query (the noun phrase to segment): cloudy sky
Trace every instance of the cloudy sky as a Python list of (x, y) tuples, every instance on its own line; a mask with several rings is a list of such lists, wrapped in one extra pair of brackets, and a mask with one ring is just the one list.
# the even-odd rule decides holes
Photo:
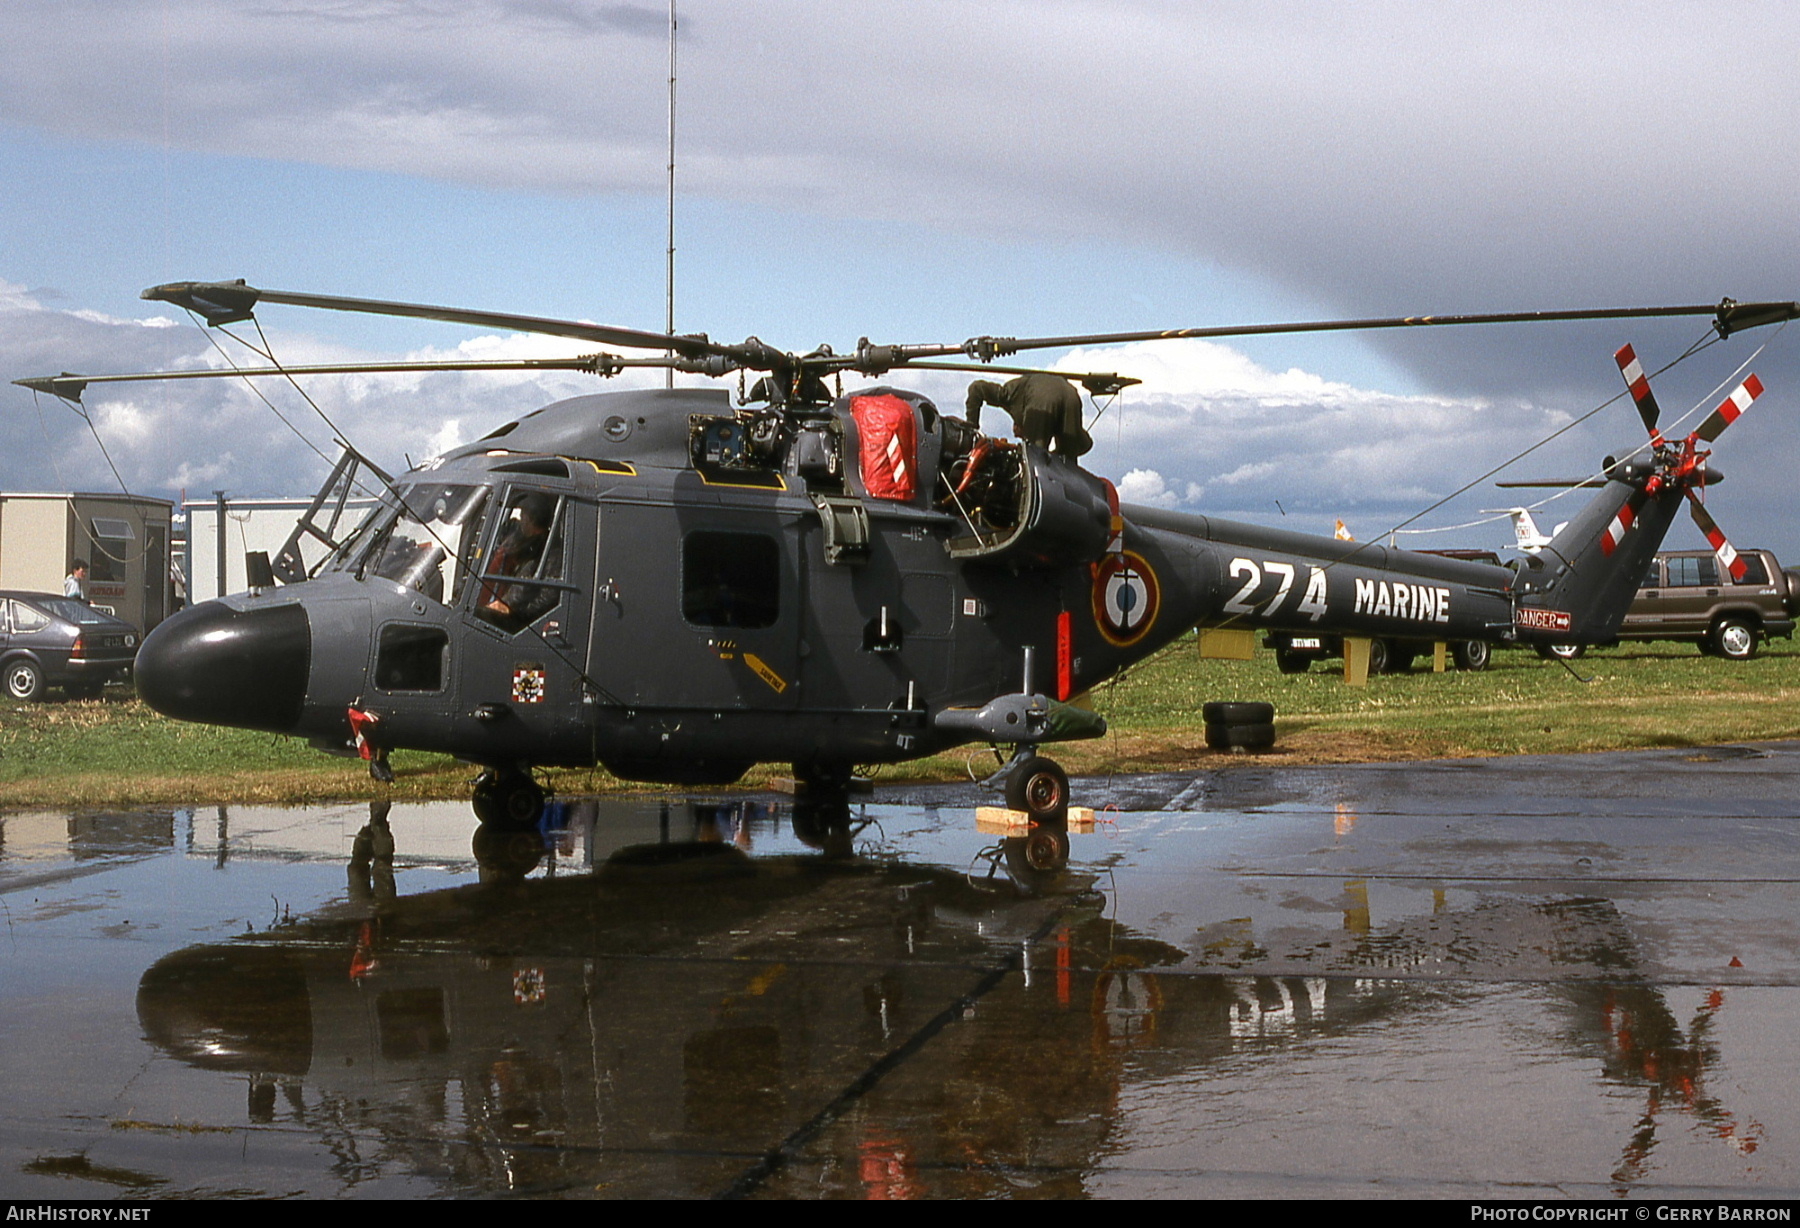
[[(1332, 317), (1800, 298), (1794, 222), (1800, 9), (1790, 5), (1113, 3), (684, 3), (681, 10), (677, 328), (791, 348), (1170, 327)], [(663, 315), (667, 7), (564, 0), (9, 0), (0, 58), (0, 374), (17, 376), (218, 363), (212, 337), (136, 292), (159, 281), (240, 278), (268, 287), (430, 302), (659, 328)], [(1142, 501), (1315, 530), (1340, 517), (1373, 538), (1620, 392), (1611, 351), (1628, 339), (1654, 369), (1706, 334), (1704, 320), (1147, 345), (1057, 357), (1071, 369), (1117, 369), (1146, 381), (1105, 410), (1090, 464)], [(266, 389), (290, 427), (244, 389), (222, 381), (91, 390), (90, 426), (58, 400), (0, 390), (0, 489), (113, 489), (95, 432), (135, 492), (307, 494), (323, 475), (331, 432), (290, 390)], [(1751, 355), (1770, 392), (1721, 443), (1714, 513), (1740, 545), (1768, 545), (1800, 561), (1789, 499), (1800, 383), (1800, 329), (1750, 332), (1710, 347), (1657, 380), (1666, 417), (1712, 405)], [(310, 382), (307, 389), (351, 440), (387, 464), (417, 460), (593, 382), (571, 377), (437, 375)], [(267, 308), (263, 323), (282, 360), (567, 353), (580, 347), (435, 324)], [(1584, 473), (1643, 436), (1623, 401), (1508, 470), (1517, 477)], [(1404, 545), (1501, 545), (1504, 524), (1460, 528), (1508, 498), (1485, 483), (1414, 524), (1443, 530)], [(909, 381), (953, 404), (959, 379)], [(1673, 544), (1702, 544), (1684, 520)]]

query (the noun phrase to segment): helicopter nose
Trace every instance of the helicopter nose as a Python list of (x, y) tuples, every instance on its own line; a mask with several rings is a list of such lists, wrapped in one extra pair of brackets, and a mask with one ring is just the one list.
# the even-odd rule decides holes
[(239, 611), (214, 600), (180, 611), (157, 626), (142, 642), (134, 668), (140, 698), (161, 714), (181, 720), (279, 732), (293, 728), (300, 721), (310, 668), (311, 624), (303, 607), (293, 604)]

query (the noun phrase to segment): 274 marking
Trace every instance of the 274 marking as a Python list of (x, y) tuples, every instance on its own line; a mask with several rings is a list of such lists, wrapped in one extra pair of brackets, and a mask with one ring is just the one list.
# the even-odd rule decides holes
[[(1224, 604), (1224, 611), (1231, 614), (1252, 615), (1259, 613), (1268, 618), (1275, 615), (1294, 587), (1297, 571), (1293, 563), (1268, 561), (1260, 565), (1249, 557), (1233, 558), (1228, 566), (1228, 574), (1235, 579), (1243, 578), (1243, 585)], [(1327, 614), (1327, 581), (1324, 569), (1309, 564), (1306, 586), (1294, 612), (1305, 615), (1315, 624)], [(1261, 585), (1264, 571), (1279, 580), (1276, 592), (1258, 608), (1252, 597)]]

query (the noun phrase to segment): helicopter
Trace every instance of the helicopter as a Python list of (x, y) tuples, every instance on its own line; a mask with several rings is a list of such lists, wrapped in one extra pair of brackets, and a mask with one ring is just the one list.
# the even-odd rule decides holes
[[(735, 403), (728, 388), (637, 389), (576, 396), (544, 406), (391, 479), (349, 447), (276, 564), (255, 569), (250, 590), (183, 609), (146, 636), (134, 668), (142, 699), (172, 718), (294, 735), (332, 753), (358, 752), (383, 779), (391, 749), (442, 751), (481, 767), (472, 802), (482, 823), (530, 825), (546, 805), (536, 768), (602, 766), (620, 778), (687, 786), (730, 784), (757, 762), (791, 762), (801, 794), (827, 803), (846, 794), (854, 766), (903, 762), (973, 742), (1013, 748), (994, 776), (1010, 807), (1049, 821), (1067, 812), (1069, 780), (1044, 745), (1103, 734), (1106, 720), (1079, 703), (1086, 692), (1198, 626), (1547, 645), (1608, 640), (1684, 499), (1728, 567), (1730, 546), (1699, 500), (1721, 477), (1707, 448), (1762, 390), (1753, 375), (1685, 440), (1664, 439), (1641, 366), (1618, 359), (1651, 440), (1623, 459), (1607, 458), (1597, 495), (1538, 551), (1504, 567), (1122, 503), (1112, 482), (1081, 467), (1068, 436), (989, 437), (919, 394), (883, 382), (834, 394), (826, 379), (951, 369), (1080, 384), (1098, 398), (1139, 381), (1112, 373), (1072, 374), (996, 363), (1020, 352), (1139, 341), (1542, 321), (1709, 315), (1719, 335), (1800, 317), (1800, 303), (1776, 302), (1327, 321), (898, 345), (788, 353), (752, 337), (742, 343), (503, 313), (274, 290), (233, 282), (176, 282), (143, 291), (216, 327), (250, 320), (263, 304), (380, 314), (543, 334), (647, 353), (495, 362), (404, 363), (32, 378), (17, 383), (75, 401), (94, 382), (503, 366), (579, 370), (607, 378), (634, 366), (756, 381)], [(377, 511), (339, 532), (342, 503), (364, 467), (384, 489)], [(302, 531), (330, 547), (311, 574), (297, 559)]]

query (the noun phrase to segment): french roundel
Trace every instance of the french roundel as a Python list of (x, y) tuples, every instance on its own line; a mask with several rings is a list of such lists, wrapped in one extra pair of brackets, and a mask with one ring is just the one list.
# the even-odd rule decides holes
[(1110, 555), (1095, 567), (1092, 596), (1095, 619), (1103, 635), (1115, 645), (1126, 646), (1142, 638), (1155, 622), (1160, 604), (1159, 584), (1153, 570), (1141, 556), (1129, 551), (1120, 554)]

